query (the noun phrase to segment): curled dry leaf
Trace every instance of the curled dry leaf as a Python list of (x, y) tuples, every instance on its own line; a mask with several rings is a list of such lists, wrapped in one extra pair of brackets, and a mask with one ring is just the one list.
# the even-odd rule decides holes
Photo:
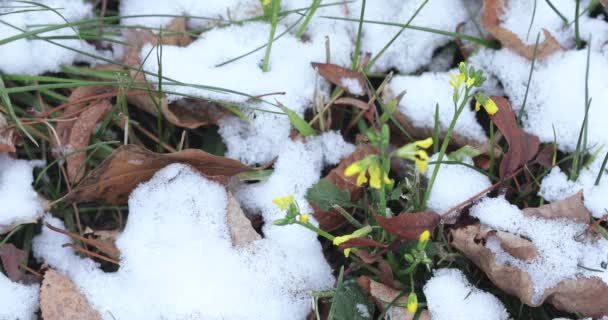
[(227, 223), (229, 227), (232, 243), (234, 247), (243, 247), (254, 241), (261, 239), (261, 237), (255, 230), (252, 225), (250, 220), (246, 216), (235, 197), (229, 191), (228, 195), (227, 216)]
[(517, 120), (509, 102), (506, 98), (493, 96), (492, 98), (498, 107), (498, 112), (489, 117), (500, 131), (508, 142), (509, 148), (506, 154), (502, 158), (499, 169), (499, 178), (505, 178), (512, 174), (519, 168), (533, 159), (538, 152), (540, 141), (538, 137), (526, 132), (517, 125)]
[(405, 213), (392, 218), (386, 218), (379, 215), (374, 215), (375, 218), (378, 224), (386, 231), (407, 240), (417, 240), (422, 232), (426, 230), (430, 231), (432, 233), (434, 229), (442, 218), (437, 214), (433, 212), (418, 212), (416, 213)]
[(172, 163), (185, 163), (190, 165), (206, 176), (219, 179), (230, 176), (253, 169), (235, 160), (213, 155), (197, 149), (187, 149), (179, 152), (166, 154), (156, 153), (135, 145), (125, 145), (118, 148), (95, 169), (88, 174), (67, 196), (65, 200), (77, 202), (84, 202), (102, 199), (111, 204), (117, 205), (126, 203), (130, 193), (138, 184), (151, 178), (156, 171)]
[(14, 128), (9, 128), (8, 123), (4, 115), (0, 113), (0, 152), (16, 152), (15, 145), (15, 132)]
[[(411, 320), (414, 318), (414, 314), (409, 313), (406, 307), (407, 303), (408, 294), (400, 291), (391, 287), (375, 281), (365, 276), (361, 276), (357, 281), (360, 287), (371, 295), (374, 299), (376, 304), (380, 310), (385, 310), (392, 302), (392, 304), (386, 313), (387, 319), (398, 320)], [(427, 310), (423, 310), (418, 319), (423, 320), (430, 320), (431, 318)]]
[[(524, 303), (531, 306), (537, 306), (547, 302), (562, 310), (573, 313), (578, 312), (587, 316), (596, 317), (608, 315), (608, 285), (597, 277), (569, 279), (561, 281), (554, 287), (546, 290), (537, 303), (533, 303), (534, 286), (528, 273), (522, 270), (512, 266), (496, 264), (496, 255), (484, 245), (490, 237), (496, 236), (499, 240), (503, 249), (519, 259), (527, 260), (539, 255), (532, 242), (509, 233), (481, 228), (480, 224), (476, 222), (467, 226), (451, 229), (451, 244), (476, 264), (498, 288), (509, 294), (517, 296)], [(590, 217), (590, 213), (584, 209), (582, 194), (580, 193), (562, 201), (537, 208), (530, 208), (524, 209), (524, 214), (546, 218), (569, 218), (581, 222), (587, 222)]]
[[(482, 26), (493, 36), (502, 43), (502, 45), (531, 60), (533, 60), (535, 44), (527, 45), (514, 33), (507, 29), (501, 27), (501, 19), (504, 13), (504, 9), (508, 6), (508, 0), (483, 0), (483, 9), (481, 21)], [(538, 44), (536, 55), (536, 59), (542, 59), (562, 49), (559, 43), (547, 30), (543, 29), (544, 40)]]
[(88, 227), (84, 232), (83, 236), (91, 240), (87, 243), (93, 246), (110, 257), (117, 260), (120, 259), (120, 251), (116, 245), (116, 240), (122, 231), (118, 230), (93, 230)]
[(327, 63), (316, 63), (312, 62), (312, 67), (323, 77), (335, 85), (354, 95), (360, 96), (365, 94), (367, 86), (366, 85), (366, 81), (363, 75), (359, 72), (333, 64)]
[(91, 306), (86, 298), (69, 278), (62, 274), (52, 269), (48, 269), (44, 275), (40, 290), (40, 307), (43, 320), (98, 320), (102, 318), (97, 311)]
[[(360, 199), (363, 193), (363, 188), (356, 185), (356, 176), (348, 177), (344, 177), (344, 172), (347, 167), (354, 162), (358, 161), (369, 155), (377, 154), (377, 149), (367, 144), (359, 144), (354, 152), (350, 155), (342, 160), (338, 166), (330, 171), (330, 173), (324, 178), (341, 189), (350, 191), (351, 200), (353, 203)], [(346, 221), (343, 215), (333, 209), (327, 210), (323, 210), (317, 205), (315, 203), (309, 202), (314, 211), (314, 217), (319, 223), (321, 229), (328, 231), (332, 231), (343, 225)]]

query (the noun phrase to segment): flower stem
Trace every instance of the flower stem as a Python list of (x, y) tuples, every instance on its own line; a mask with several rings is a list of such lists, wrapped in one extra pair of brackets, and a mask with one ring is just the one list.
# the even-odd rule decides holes
[(307, 222), (308, 223), (303, 223), (299, 221), (296, 221), (295, 223), (304, 227), (331, 241), (333, 241), (335, 237), (334, 236), (311, 224)]
[(321, 2), (321, 0), (314, 0), (309, 10), (308, 14), (300, 27), (297, 31), (295, 35), (297, 38), (301, 38), (305, 31), (312, 17), (315, 13)]
[(274, 37), (276, 30), (278, 19), (278, 15), (280, 7), (280, 0), (272, 0), (272, 9), (271, 26), (268, 44), (266, 48), (265, 54), (262, 67), (262, 72), (267, 72), (269, 69), (269, 64), (270, 54)]

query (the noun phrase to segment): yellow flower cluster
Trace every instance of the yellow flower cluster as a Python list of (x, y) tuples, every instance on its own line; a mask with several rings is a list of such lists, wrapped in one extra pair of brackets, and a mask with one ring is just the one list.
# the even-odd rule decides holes
[[(341, 236), (334, 237), (333, 244), (337, 246), (354, 238), (357, 238), (362, 237), (366, 235), (371, 232), (371, 228), (369, 225), (362, 228), (355, 230), (353, 233)], [(351, 248), (346, 248), (343, 252), (346, 258), (347, 257), (348, 257), (351, 251)]]
[(287, 210), (294, 201), (294, 196), (292, 195), (282, 197), (273, 199), (272, 202), (276, 205), (282, 210)]
[(386, 171), (382, 176), (382, 171), (378, 162), (377, 157), (372, 156), (359, 161), (354, 162), (345, 169), (344, 174), (347, 178), (358, 174), (356, 182), (357, 186), (361, 186), (368, 182), (367, 176), (369, 175), (369, 183), (370, 187), (376, 189), (381, 189), (382, 179), (385, 184), (391, 184), (394, 182), (388, 176)]
[(424, 173), (427, 170), (429, 157), (425, 150), (432, 146), (433, 142), (433, 139), (429, 137), (429, 138), (422, 140), (416, 141), (408, 144), (400, 148), (396, 152), (396, 156), (404, 159), (408, 159), (414, 161), (419, 170)]

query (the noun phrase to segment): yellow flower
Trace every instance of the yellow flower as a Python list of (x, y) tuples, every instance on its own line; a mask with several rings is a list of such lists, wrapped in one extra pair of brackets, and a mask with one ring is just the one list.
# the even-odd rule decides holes
[(416, 313), (418, 305), (418, 302), (416, 293), (413, 292), (409, 294), (407, 302), (407, 308), (409, 312), (409, 313), (414, 314)]
[(493, 100), (489, 98), (485, 104), (484, 103), (484, 107), (486, 111), (489, 115), (493, 115), (498, 112), (498, 108), (494, 101)]
[(299, 216), (299, 221), (302, 223), (308, 223), (309, 220), (309, 216), (307, 214), (303, 214)]
[(356, 182), (357, 186), (361, 186), (367, 182), (368, 180), (365, 172), (360, 172), (358, 176)]
[(374, 163), (369, 167), (368, 172), (370, 177), (370, 181), (369, 184), (371, 188), (380, 189), (381, 187), (381, 178), (380, 180), (381, 171), (380, 167), (376, 164)]
[(465, 84), (468, 88), (469, 87), (475, 84), (475, 78), (471, 78), (469, 79), (465, 82)]
[(264, 5), (262, 6), (267, 6), (271, 4), (272, 0), (263, 0), (262, 4)]
[(425, 173), (427, 170), (428, 166), (428, 162), (429, 161), (416, 158), (415, 161), (416, 166), (417, 166), (420, 171), (420, 172)]
[(421, 148), (426, 149), (427, 149), (432, 146), (433, 142), (433, 140), (430, 136), (429, 138), (423, 140), (419, 140), (415, 142), (415, 145)]
[(355, 162), (354, 162), (347, 167), (344, 172), (345, 177), (349, 177), (359, 173), (363, 172), (365, 168), (363, 167), (359, 161)]
[(273, 202), (276, 205), (282, 210), (286, 210), (292, 204), (294, 200), (294, 196), (292, 195), (287, 196), (273, 199), (272, 203)]
[(338, 246), (343, 243), (347, 241), (352, 239), (354, 237), (353, 234), (349, 234), (347, 235), (339, 236), (334, 238), (333, 243), (334, 245)]
[(494, 115), (498, 112), (498, 108), (494, 101), (490, 98), (483, 94), (476, 95), (475, 112), (479, 111), (482, 106), (490, 116)]
[(420, 234), (419, 238), (419, 242), (425, 242), (429, 240), (430, 236), (430, 232), (427, 230), (426, 230)]
[[(364, 227), (356, 230), (353, 233), (341, 236), (338, 236), (333, 239), (332, 243), (337, 246), (354, 238), (362, 237), (368, 234), (372, 230), (371, 226), (368, 225)], [(344, 249), (343, 254), (344, 252), (345, 257), (348, 257), (351, 251), (351, 248), (346, 248), (348, 249)]]

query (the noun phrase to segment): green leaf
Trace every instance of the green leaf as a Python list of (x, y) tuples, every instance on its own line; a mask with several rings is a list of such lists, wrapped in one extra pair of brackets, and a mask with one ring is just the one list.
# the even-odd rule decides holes
[(309, 136), (313, 136), (316, 134), (314, 129), (301, 117), (296, 113), (283, 105), (279, 104), (279, 108), (286, 113), (290, 121), (295, 128), (305, 137)]
[(342, 189), (324, 178), (307, 190), (306, 196), (305, 196), (308, 201), (312, 202), (318, 206), (323, 210), (326, 211), (331, 209), (333, 205), (337, 204), (343, 207), (352, 207), (353, 205), (350, 200), (350, 191)]
[(473, 158), (481, 154), (481, 152), (467, 145), (466, 145), (453, 152), (448, 155), (448, 158), (454, 161), (463, 162), (466, 155), (467, 157)]
[(372, 304), (369, 300), (367, 296), (357, 284), (354, 280), (348, 280), (338, 284), (334, 294), (328, 320), (370, 320), (375, 311), (373, 302)]

